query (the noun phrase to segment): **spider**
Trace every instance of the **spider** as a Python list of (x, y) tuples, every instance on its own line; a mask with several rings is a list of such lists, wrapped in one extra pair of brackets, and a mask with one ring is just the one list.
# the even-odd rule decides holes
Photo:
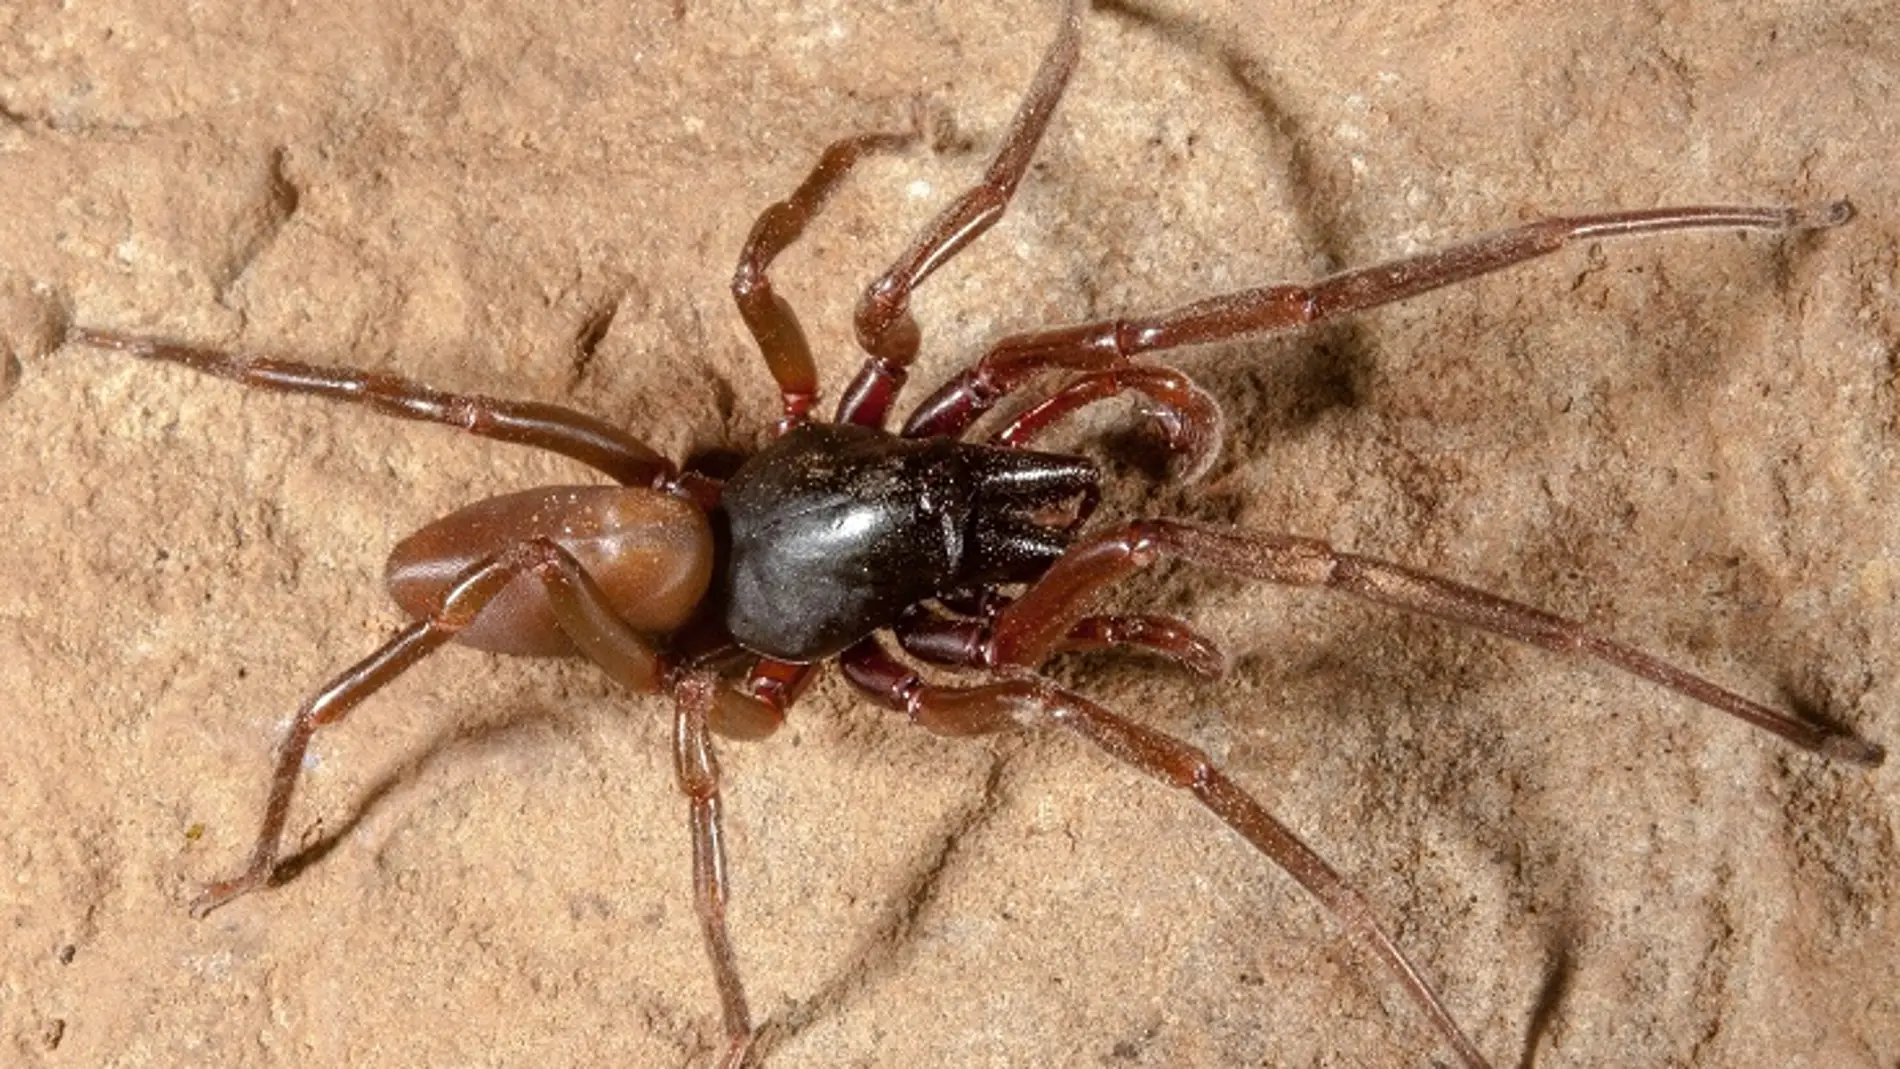
[[(183, 365), (260, 389), (311, 394), (557, 453), (595, 467), (617, 485), (543, 488), (484, 500), (437, 521), (397, 545), (387, 570), (392, 596), (413, 620), (378, 650), (327, 684), (297, 712), (281, 744), (256, 843), (244, 870), (207, 888), (190, 907), (200, 917), (278, 877), (281, 841), (306, 749), (317, 729), (336, 722), (419, 660), (450, 641), (503, 654), (586, 656), (627, 688), (673, 699), (677, 782), (688, 803), (695, 904), (720, 999), (727, 1067), (746, 1061), (756, 1034), (724, 916), (728, 893), (713, 734), (748, 740), (772, 733), (825, 662), (869, 698), (935, 733), (962, 737), (1044, 725), (1068, 729), (1136, 769), (1184, 790), (1308, 890), (1388, 968), (1399, 986), (1466, 1065), (1487, 1064), (1445, 1004), (1362, 897), (1319, 856), (1193, 747), (1059, 686), (1037, 670), (1062, 651), (1132, 647), (1214, 676), (1225, 662), (1214, 642), (1169, 616), (1096, 613), (1095, 598), (1125, 575), (1165, 557), (1271, 584), (1321, 587), (1609, 663), (1834, 759), (1877, 766), (1885, 751), (1864, 739), (1787, 716), (1557, 616), (1415, 570), (1291, 535), (1220, 530), (1163, 519), (1095, 524), (1101, 475), (1087, 458), (1030, 449), (1051, 426), (1097, 401), (1132, 393), (1144, 401), (1190, 479), (1205, 469), (1221, 444), (1219, 409), (1184, 373), (1140, 357), (1186, 346), (1296, 328), (1446, 286), (1587, 241), (1692, 229), (1820, 230), (1847, 222), (1849, 207), (1685, 207), (1545, 219), (1412, 259), (1342, 272), (1307, 285), (1273, 285), (1217, 296), (1148, 316), (1009, 335), (912, 408), (899, 434), (884, 430), (922, 341), (907, 302), (927, 277), (998, 221), (1023, 177), (1080, 55), (1083, 5), (1072, 1), (996, 157), (980, 181), (939, 215), (862, 297), (854, 323), (867, 359), (828, 423), (816, 419), (817, 368), (793, 310), (773, 291), (768, 272), (862, 157), (906, 144), (906, 136), (864, 135), (832, 144), (803, 184), (760, 217), (742, 252), (732, 291), (781, 397), (775, 441), (731, 471), (678, 466), (617, 427), (567, 408), (445, 393), (397, 378), (75, 326), (67, 341)], [(885, 644), (887, 634), (913, 659), (978, 681), (932, 683)], [(982, 442), (967, 439), (992, 413), (1002, 424)]]

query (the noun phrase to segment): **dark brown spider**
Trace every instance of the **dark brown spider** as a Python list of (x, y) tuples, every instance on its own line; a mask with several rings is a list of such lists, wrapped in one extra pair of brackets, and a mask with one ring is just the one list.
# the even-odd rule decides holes
[[(315, 394), (567, 455), (612, 476), (619, 486), (553, 487), (485, 500), (438, 521), (399, 544), (389, 563), (390, 590), (414, 622), (307, 702), (284, 739), (257, 843), (245, 871), (210, 887), (191, 906), (197, 916), (272, 882), (294, 787), (310, 736), (450, 640), (503, 653), (588, 656), (629, 688), (675, 698), (677, 779), (691, 811), (696, 902), (722, 1002), (729, 1066), (743, 1062), (755, 1034), (727, 935), (717, 773), (709, 733), (752, 739), (774, 731), (819, 664), (832, 659), (863, 693), (935, 733), (966, 736), (1047, 723), (1071, 729), (1133, 767), (1187, 791), (1303, 885), (1384, 962), (1467, 1065), (1486, 1064), (1436, 994), (1349, 885), (1197, 750), (1054, 685), (1035, 670), (1055, 652), (1109, 646), (1139, 646), (1213, 675), (1223, 662), (1214, 645), (1171, 617), (1090, 614), (1095, 595), (1128, 573), (1166, 555), (1269, 583), (1324, 587), (1614, 664), (1831, 758), (1875, 766), (1885, 755), (1878, 745), (1777, 712), (1560, 618), (1453, 582), (1293, 536), (1215, 530), (1157, 519), (1086, 531), (1100, 491), (1090, 461), (1025, 449), (1050, 425), (1087, 404), (1129, 392), (1145, 397), (1192, 476), (1219, 445), (1220, 413), (1183, 373), (1133, 358), (1176, 347), (1294, 328), (1472, 278), (1582, 241), (1685, 229), (1814, 230), (1846, 222), (1844, 202), (1815, 208), (1690, 207), (1547, 219), (1419, 257), (1341, 273), (1309, 285), (1278, 285), (1218, 296), (1146, 318), (1093, 323), (1007, 337), (914, 408), (900, 435), (882, 430), (920, 345), (907, 302), (918, 284), (1002, 216), (1078, 59), (1083, 7), (1074, 2), (989, 172), (937, 218), (859, 302), (855, 327), (868, 359), (828, 425), (809, 418), (819, 393), (815, 365), (793, 312), (772, 290), (766, 273), (860, 157), (905, 140), (873, 135), (834, 143), (801, 188), (762, 215), (744, 249), (732, 289), (783, 397), (779, 439), (724, 479), (676, 466), (618, 428), (565, 408), (444, 394), (391, 376), (323, 368), (75, 326), (68, 341), (174, 362), (263, 389)], [(886, 630), (918, 661), (991, 677), (960, 687), (928, 683), (880, 642)], [(1004, 399), (1031, 401), (981, 445), (960, 439)], [(730, 685), (717, 672), (738, 655), (750, 663), (744, 684)], [(1037, 392), (1047, 372), (1069, 376), (1053, 391)]]

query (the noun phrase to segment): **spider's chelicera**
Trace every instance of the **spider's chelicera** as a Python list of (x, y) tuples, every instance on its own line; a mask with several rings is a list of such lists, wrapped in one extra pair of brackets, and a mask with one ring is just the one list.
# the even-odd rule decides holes
[[(921, 342), (907, 303), (917, 285), (1002, 217), (1078, 60), (1084, 4), (1069, 0), (1059, 31), (986, 174), (935, 219), (858, 303), (854, 327), (868, 358), (827, 424), (810, 416), (819, 394), (815, 364), (793, 311), (772, 289), (766, 272), (862, 156), (906, 145), (907, 136), (860, 136), (831, 145), (803, 185), (760, 216), (742, 252), (732, 291), (783, 398), (777, 438), (724, 480), (675, 465), (616, 426), (562, 407), (442, 393), (392, 376), (320, 367), (77, 326), (68, 341), (176, 363), (257, 388), (320, 396), (562, 454), (601, 470), (618, 485), (545, 488), (485, 499), (403, 540), (388, 562), (389, 589), (413, 622), (306, 702), (283, 738), (256, 846), (240, 875), (208, 887), (190, 908), (198, 916), (272, 882), (294, 787), (311, 737), (446, 642), (523, 655), (585, 655), (634, 692), (666, 692), (675, 703), (677, 781), (689, 804), (697, 908), (722, 1002), (727, 1067), (744, 1062), (755, 1035), (726, 928), (718, 776), (708, 737), (758, 738), (772, 733), (820, 664), (833, 661), (861, 692), (934, 733), (968, 735), (1047, 725), (1069, 729), (1146, 774), (1186, 791), (1317, 897), (1348, 932), (1375, 952), (1467, 1066), (1487, 1064), (1418, 969), (1374, 918), (1373, 910), (1328, 864), (1192, 746), (1059, 687), (1036, 671), (1054, 653), (1136, 646), (1211, 675), (1225, 663), (1216, 646), (1178, 619), (1093, 613), (1095, 595), (1136, 569), (1167, 556), (1268, 583), (1323, 587), (1615, 665), (1830, 758), (1877, 766), (1885, 752), (1863, 738), (1790, 717), (1555, 615), (1427, 574), (1290, 535), (1210, 529), (1157, 518), (1092, 529), (1100, 475), (1088, 459), (1025, 449), (1053, 422), (1102, 398), (1142, 394), (1192, 477), (1220, 443), (1220, 411), (1183, 373), (1137, 358), (1187, 345), (1290, 329), (1470, 279), (1584, 241), (1679, 230), (1752, 229), (1783, 233), (1836, 227), (1852, 215), (1844, 201), (1812, 208), (1701, 206), (1542, 219), (1432, 253), (1323, 278), (1218, 295), (1148, 317), (1096, 322), (1007, 336), (914, 408), (900, 433), (883, 429)], [(886, 632), (915, 660), (978, 675), (977, 682), (929, 683), (884, 643)], [(1005, 398), (1017, 411), (983, 442), (962, 439)], [(720, 672), (738, 654), (750, 658), (742, 683)]]

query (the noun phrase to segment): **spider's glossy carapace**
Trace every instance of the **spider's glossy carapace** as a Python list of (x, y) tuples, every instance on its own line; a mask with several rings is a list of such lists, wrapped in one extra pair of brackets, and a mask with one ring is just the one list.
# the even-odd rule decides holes
[(731, 536), (725, 621), (733, 639), (753, 652), (791, 662), (821, 661), (893, 622), (904, 610), (941, 593), (984, 584), (1034, 579), (1061, 555), (1070, 540), (1065, 528), (1039, 523), (1039, 514), (1093, 489), (1098, 477), (1094, 465), (1083, 458), (959, 442), (950, 438), (906, 439), (878, 429), (848, 424), (808, 424), (790, 432), (744, 464), (723, 489), (722, 506)]

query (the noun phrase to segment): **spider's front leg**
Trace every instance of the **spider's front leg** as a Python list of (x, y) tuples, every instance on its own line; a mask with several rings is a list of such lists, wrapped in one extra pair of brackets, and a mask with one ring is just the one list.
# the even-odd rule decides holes
[[(1211, 297), (1147, 317), (1106, 320), (1014, 335), (997, 342), (977, 362), (917, 405), (904, 426), (905, 437), (959, 436), (1004, 398), (1021, 390), (1045, 371), (1068, 371), (1113, 386), (1118, 375), (1127, 380), (1119, 389), (1145, 390), (1130, 375), (1135, 357), (1181, 347), (1304, 328), (1341, 315), (1395, 302), (1543, 257), (1578, 242), (1680, 231), (1744, 229), (1787, 232), (1827, 229), (1846, 223), (1854, 213), (1846, 200), (1813, 207), (1696, 206), (1546, 218), (1483, 236), (1455, 246), (1391, 262), (1343, 271), (1312, 283), (1272, 285)], [(1017, 445), (1079, 404), (1050, 400), (1022, 426), (1008, 430)], [(1116, 391), (1099, 389), (1071, 400), (1084, 403)]]

